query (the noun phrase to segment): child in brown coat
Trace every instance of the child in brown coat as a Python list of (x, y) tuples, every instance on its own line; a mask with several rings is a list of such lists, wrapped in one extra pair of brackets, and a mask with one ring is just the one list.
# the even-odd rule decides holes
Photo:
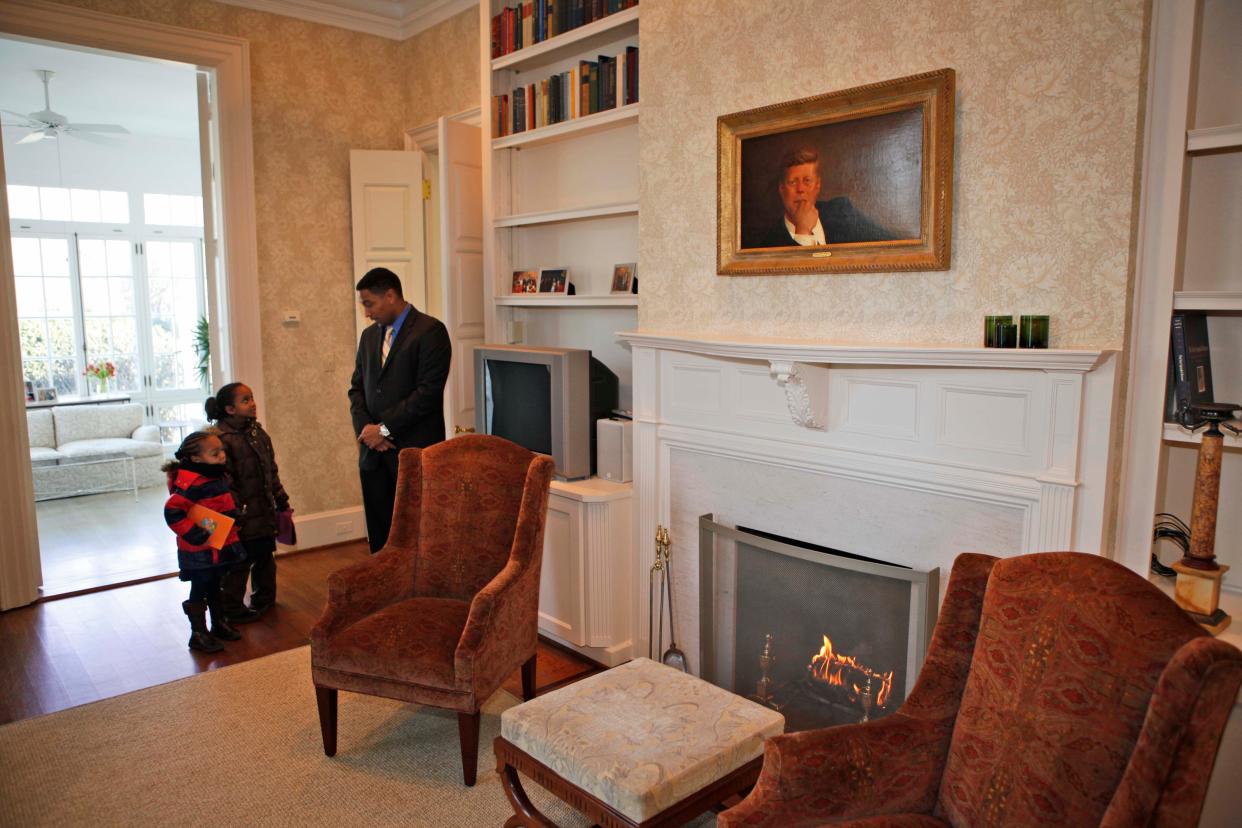
[[(243, 383), (228, 383), (206, 401), (204, 407), (208, 418), (214, 421), (225, 448), (233, 495), (240, 512), (238, 532), (247, 553), (245, 562), (225, 574), (221, 591), (225, 614), (233, 623), (245, 623), (256, 619), (276, 603), (276, 564), (274, 559), (278, 519), (281, 512), (290, 511), (289, 499), (280, 481), (272, 440), (256, 419), (257, 409), (252, 390)], [(248, 576), (252, 587), (250, 607), (245, 606), (244, 599)]]

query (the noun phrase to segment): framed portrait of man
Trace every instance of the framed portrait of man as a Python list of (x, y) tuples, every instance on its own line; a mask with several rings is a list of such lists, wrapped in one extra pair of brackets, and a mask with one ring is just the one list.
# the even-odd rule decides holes
[(950, 263), (955, 74), (951, 68), (722, 116), (718, 120), (718, 271), (721, 275), (795, 274), (947, 269)]

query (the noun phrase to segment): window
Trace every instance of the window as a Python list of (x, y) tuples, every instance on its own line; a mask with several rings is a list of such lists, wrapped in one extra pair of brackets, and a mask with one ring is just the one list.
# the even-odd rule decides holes
[(199, 287), (199, 265), (196, 244), (189, 241), (149, 241), (144, 244), (146, 252), (148, 297), (151, 315), (153, 358), (152, 386), (157, 389), (193, 388), (198, 386), (197, 356), (194, 350), (195, 328), (200, 314), (199, 305), (192, 298), (202, 293)]
[(203, 227), (203, 209), (201, 197), (177, 195), (145, 193), (143, 199), (144, 224), (152, 225)]
[(54, 388), (58, 395), (77, 393), (81, 369), (77, 357), (74, 304), (69, 257), (69, 240), (65, 237), (14, 237), (12, 241), (20, 339), (22, 349), (24, 379), (37, 387)]
[(120, 191), (14, 185), (7, 186), (11, 219), (84, 222), (91, 223), (129, 224), (129, 206), (127, 193)]
[(106, 390), (145, 405), (147, 422), (158, 425), (165, 440), (175, 442), (202, 423), (203, 382), (198, 373), (197, 330), (207, 311), (202, 236), (204, 199), (196, 195), (130, 192), (82, 187), (7, 185), (24, 379), (36, 388), (54, 388), (59, 399), (95, 397), (100, 387), (82, 374), (88, 363), (112, 362), (117, 370)]
[(118, 373), (112, 382), (117, 391), (136, 391), (140, 389), (135, 290), (131, 244), (125, 240), (80, 238), (78, 243), (80, 283), (87, 360), (92, 363), (112, 360)]

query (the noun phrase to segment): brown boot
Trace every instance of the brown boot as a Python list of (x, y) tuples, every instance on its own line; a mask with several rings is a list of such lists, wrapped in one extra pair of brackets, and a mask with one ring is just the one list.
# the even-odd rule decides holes
[(193, 602), (188, 600), (183, 602), (182, 607), (190, 622), (192, 633), (188, 643), (190, 649), (208, 653), (215, 653), (223, 650), (223, 645), (208, 631), (206, 621), (207, 603), (200, 601)]
[(230, 625), (243, 624), (253, 622), (259, 618), (259, 613), (245, 606), (244, 600), (250, 568), (249, 564), (243, 563), (227, 571), (224, 575), (221, 582), (220, 597), (223, 616)]
[(221, 607), (219, 595), (208, 600), (207, 605), (210, 612), (211, 624), (211, 635), (218, 639), (225, 641), (236, 641), (241, 639), (241, 633), (229, 624)]

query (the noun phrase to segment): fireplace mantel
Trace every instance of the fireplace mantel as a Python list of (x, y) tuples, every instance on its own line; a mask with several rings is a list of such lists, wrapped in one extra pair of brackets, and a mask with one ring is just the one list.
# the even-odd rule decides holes
[(636, 330), (617, 334), (632, 348), (634, 375), (634, 462), (638, 558), (632, 571), (638, 652), (646, 651), (647, 581), (656, 526), (672, 531), (679, 644), (695, 653), (699, 588), (696, 546), (698, 515), (713, 513), (725, 521), (922, 569), (949, 571), (958, 552), (975, 551), (1004, 556), (1048, 550), (1103, 552), (1116, 352), (1108, 350), (1030, 350), (846, 343), (677, 331)]
[(1083, 373), (1093, 370), (1110, 351), (1078, 349), (1012, 349), (957, 347), (952, 346), (855, 344), (791, 338), (765, 338), (685, 332), (667, 332), (647, 330), (633, 330), (618, 333), (619, 337), (634, 346), (728, 358), (762, 360), (778, 363), (836, 364), (962, 368), (1021, 369)]

